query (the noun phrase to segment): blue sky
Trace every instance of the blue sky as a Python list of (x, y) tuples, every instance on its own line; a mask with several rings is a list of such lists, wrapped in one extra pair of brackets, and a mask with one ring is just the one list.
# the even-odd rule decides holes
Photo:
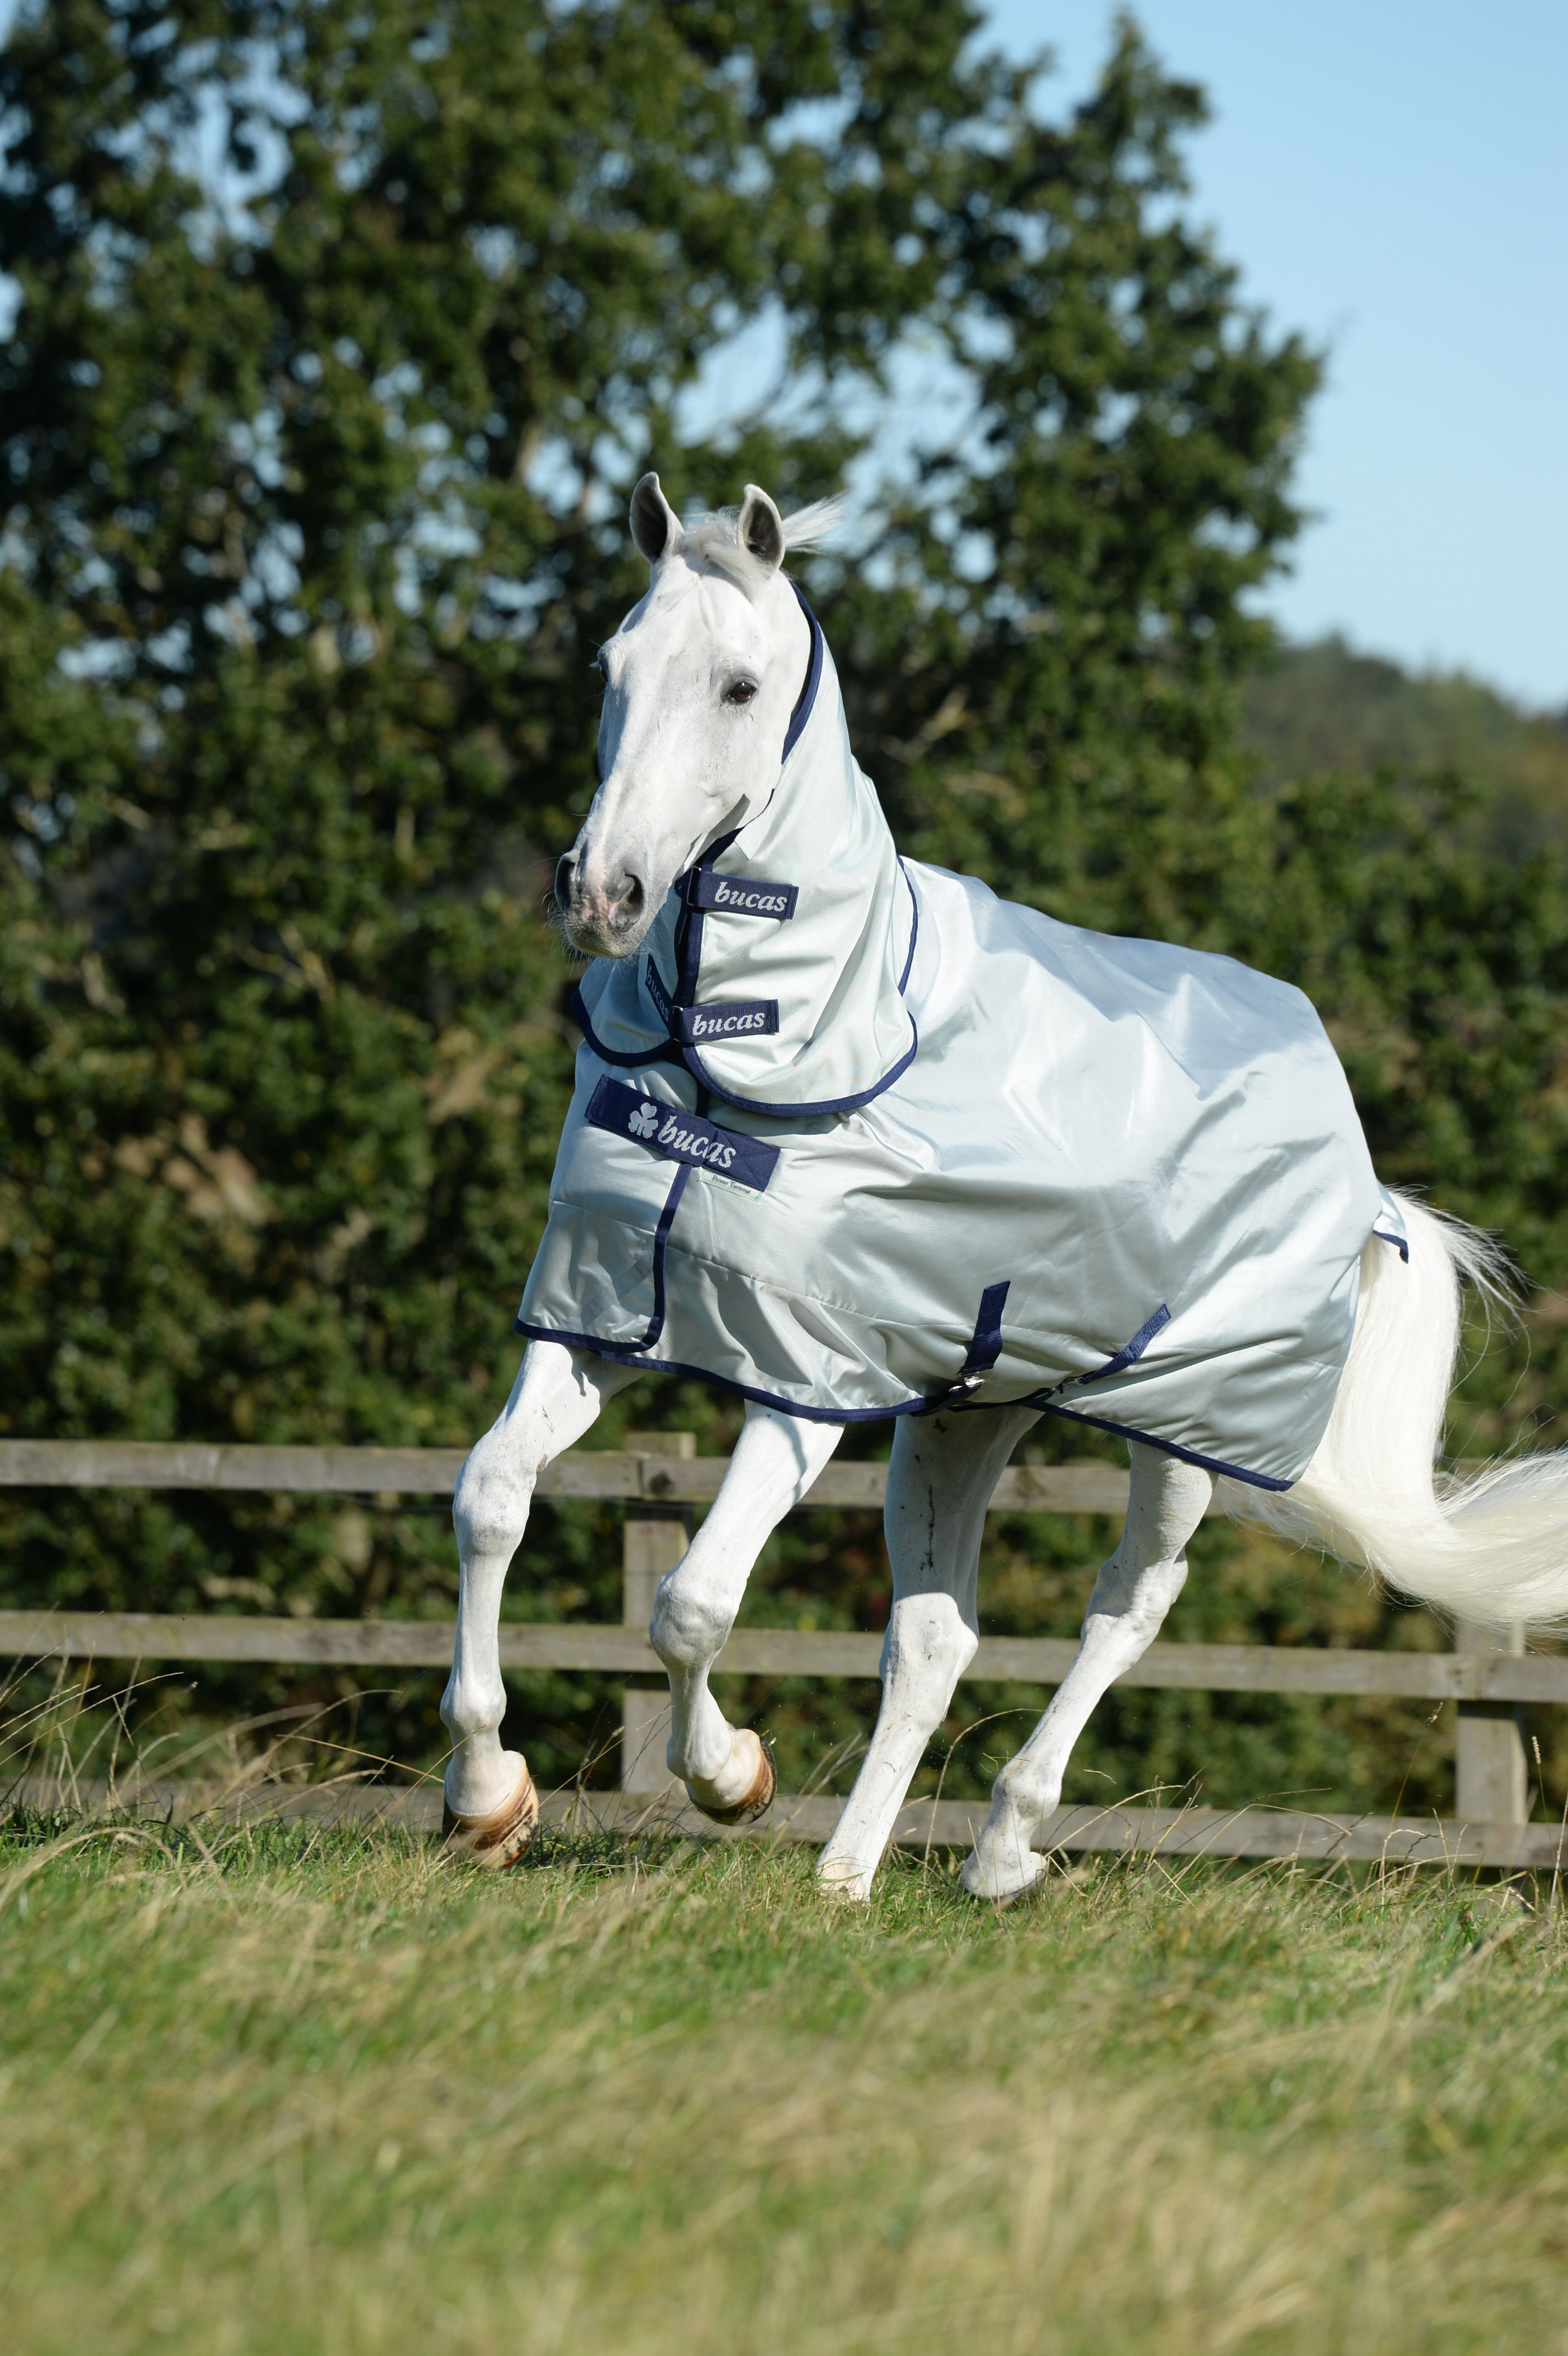
[[(1208, 88), (1215, 119), (1189, 150), (1200, 213), (1243, 271), (1247, 297), (1328, 351), (1328, 380), (1314, 412), (1298, 488), (1319, 517), (1298, 543), (1294, 573), (1263, 601), (1293, 637), (1341, 628), (1360, 646), (1418, 667), (1465, 668), (1538, 706), (1568, 706), (1568, 5), (1551, 0), (1328, 0), (1294, 7), (1255, 0), (1146, 0), (1134, 13), (1168, 67)], [(992, 0), (991, 32), (1015, 56), (1054, 46), (1061, 70), (1039, 92), (1044, 112), (1056, 114), (1089, 91), (1110, 42), (1114, 8), (1104, 0)]]

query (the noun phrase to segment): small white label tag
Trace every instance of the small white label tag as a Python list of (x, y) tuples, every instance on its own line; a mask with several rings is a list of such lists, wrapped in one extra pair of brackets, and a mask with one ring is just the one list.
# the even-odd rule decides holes
[(706, 1184), (732, 1193), (748, 1201), (755, 1201), (756, 1190), (738, 1183), (706, 1165), (698, 1168), (696, 1174)]

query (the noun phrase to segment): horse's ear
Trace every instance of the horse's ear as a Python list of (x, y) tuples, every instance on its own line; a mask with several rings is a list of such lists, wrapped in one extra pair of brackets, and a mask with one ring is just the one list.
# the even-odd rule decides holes
[(678, 519), (663, 494), (656, 472), (648, 472), (638, 481), (633, 493), (629, 515), (630, 528), (635, 545), (651, 566), (667, 552), (681, 532)]
[(757, 486), (747, 485), (737, 526), (741, 543), (755, 558), (772, 571), (781, 564), (785, 552), (783, 519), (773, 500)]

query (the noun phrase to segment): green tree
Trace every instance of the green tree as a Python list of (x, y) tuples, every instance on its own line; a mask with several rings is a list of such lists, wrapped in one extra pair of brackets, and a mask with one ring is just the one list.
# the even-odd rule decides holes
[[(592, 790), (592, 648), (640, 587), (622, 524), (628, 485), (651, 459), (676, 500), (731, 498), (748, 476), (803, 499), (880, 464), (881, 420), (913, 335), (968, 393), (965, 422), (880, 487), (862, 547), (811, 567), (862, 752), (906, 849), (966, 867), (1072, 919), (1228, 948), (1304, 980), (1340, 1023), (1390, 1175), (1429, 1173), (1559, 1258), (1562, 926), (1554, 878), (1456, 863), (1444, 815), (1328, 783), (1264, 800), (1235, 753), (1238, 684), (1267, 642), (1243, 605), (1296, 530), (1289, 470), (1317, 361), (1244, 307), (1232, 272), (1189, 220), (1179, 148), (1204, 110), (1124, 26), (1095, 97), (1058, 125), (1031, 106), (1030, 77), (981, 53), (967, 0), (560, 5), (527, 0), (59, 0), (23, 8), (0, 59), (0, 261), (18, 290), (15, 337), (0, 368), (0, 444), (7, 472), (0, 637), (8, 849), (1, 871), (5, 1431), (462, 1444), (487, 1421), (511, 1377), (510, 1319), (539, 1229), (571, 1061), (564, 965), (540, 916), (550, 869)], [(289, 1501), (16, 1496), (0, 1505), (7, 1597), (163, 1608), (259, 1601), (338, 1611), (447, 1609), (453, 1565), (441, 1515)], [(780, 1539), (773, 1569), (791, 1612), (875, 1612), (886, 1576), (872, 1528), (818, 1521)], [(541, 1517), (513, 1604), (529, 1616), (613, 1605), (611, 1526), (566, 1511)], [(1067, 1622), (1093, 1531), (999, 1535), (996, 1594), (1017, 1624)], [(787, 396), (699, 435), (685, 398), (749, 324), (775, 335)], [(572, 1765), (603, 1693), (560, 1679), (526, 1697), (547, 1769)], [(1113, 1719), (1103, 1753), (1180, 1771), (1221, 1733)], [(670, 1386), (626, 1409), (727, 1440), (732, 1408)], [(1237, 1776), (1299, 1758), (1301, 1740), (1269, 1707), (1232, 1744)], [(429, 1679), (375, 1720), (404, 1754), (432, 1740)], [(1218, 1537), (1222, 1607), (1255, 1618), (1263, 1574)], [(852, 1731), (868, 1701), (776, 1694), (769, 1707)]]
[[(0, 63), (8, 145), (0, 252), (20, 296), (0, 398), (9, 491), (4, 643), (8, 697), (5, 1015), (8, 1429), (462, 1440), (485, 1421), (510, 1376), (509, 1316), (536, 1238), (571, 1066), (562, 960), (539, 917), (549, 873), (592, 789), (592, 648), (638, 590), (623, 526), (626, 485), (653, 447), (690, 481), (675, 406), (704, 359), (766, 308), (823, 391), (857, 373), (874, 386), (908, 308), (934, 300), (938, 262), (895, 254), (921, 187), (959, 174), (965, 143), (1018, 105), (1015, 80), (987, 66), (955, 70), (973, 11), (677, 6), (96, 5), (25, 10)], [(165, 1603), (219, 1591), (379, 1604), (426, 1592), (435, 1547), (429, 1522), (269, 1507), (54, 1500), (11, 1518), (17, 1591)], [(751, 433), (743, 456), (786, 494), (836, 480), (855, 441), (814, 415), (793, 436)], [(791, 131), (803, 104), (842, 102), (828, 145)]]

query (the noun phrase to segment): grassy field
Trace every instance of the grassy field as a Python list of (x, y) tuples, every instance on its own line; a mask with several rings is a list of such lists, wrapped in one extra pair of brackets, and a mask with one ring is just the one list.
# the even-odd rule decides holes
[(0, 1850), (0, 2314), (17, 2351), (1568, 2351), (1568, 1928), (1433, 1877), (1379, 1885), (1277, 1870), (1101, 1865), (1052, 1878), (1038, 1901), (999, 1915), (965, 1902), (944, 1864), (898, 1860), (863, 1916), (830, 1911), (812, 1891), (806, 1854), (761, 1847), (648, 1854), (562, 1841), (500, 1881), (449, 1866), (414, 1837), (273, 1827), (207, 1831), (16, 1821)]

